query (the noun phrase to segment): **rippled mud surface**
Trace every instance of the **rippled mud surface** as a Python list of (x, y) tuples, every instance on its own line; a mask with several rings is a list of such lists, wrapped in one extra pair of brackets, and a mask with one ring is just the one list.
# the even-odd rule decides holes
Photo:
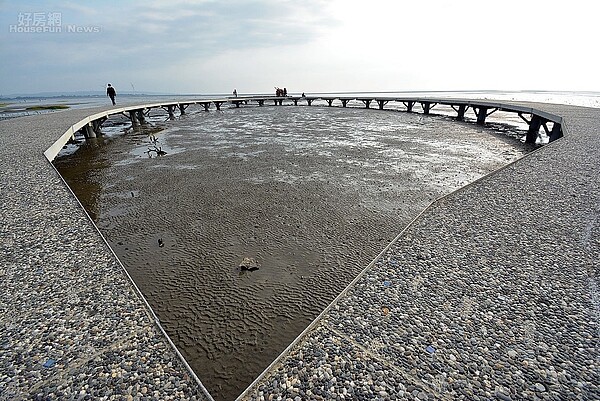
[[(471, 124), (455, 122), (445, 118), (376, 110), (286, 106), (228, 109), (223, 112), (194, 112), (164, 124), (165, 129), (152, 135), (130, 132), (86, 143), (75, 154), (56, 160), (56, 165), (93, 218), (162, 321), (164, 327), (216, 400), (233, 400), (411, 220), (435, 198), (448, 193), (521, 156), (528, 151), (519, 141)], [(243, 260), (252, 260), (259, 270), (249, 271), (239, 268)], [(168, 154), (160, 156), (149, 150), (155, 146)]]

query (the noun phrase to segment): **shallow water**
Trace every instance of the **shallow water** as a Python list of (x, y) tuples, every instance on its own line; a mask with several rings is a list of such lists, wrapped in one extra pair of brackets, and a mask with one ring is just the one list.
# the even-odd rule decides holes
[[(434, 116), (351, 108), (307, 107), (235, 107), (221, 112), (196, 112), (192, 109), (179, 120), (154, 123), (164, 127), (153, 143), (146, 132), (131, 132), (88, 141), (74, 154), (54, 162), (95, 221), (148, 300), (176, 345), (217, 401), (234, 399), (428, 203), (506, 164), (531, 150), (517, 140), (497, 131)], [(259, 270), (243, 271), (238, 267), (244, 258), (256, 260)], [(168, 152), (161, 157), (148, 150), (155, 146)], [(509, 129), (515, 136), (525, 133)]]

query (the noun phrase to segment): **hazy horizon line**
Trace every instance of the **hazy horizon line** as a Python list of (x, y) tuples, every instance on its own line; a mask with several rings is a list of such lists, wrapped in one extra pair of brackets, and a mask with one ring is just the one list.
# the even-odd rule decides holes
[[(312, 95), (331, 94), (377, 93), (478, 93), (560, 93), (583, 94), (595, 94), (600, 96), (600, 91), (562, 90), (531, 89), (513, 90), (491, 89), (462, 89), (460, 90), (401, 90), (379, 91), (358, 90), (350, 91), (304, 91), (303, 93), (308, 93)], [(0, 95), (0, 99), (31, 98), (77, 97), (82, 97), (105, 96), (104, 91), (96, 90), (84, 91), (78, 91), (58, 92), (54, 91), (15, 93), (6, 95)], [(233, 94), (231, 92), (209, 93), (172, 93), (145, 91), (124, 91), (119, 93), (120, 96), (225, 96)], [(272, 91), (268, 91), (254, 92), (256, 91), (242, 92), (238, 92), (238, 97), (240, 94), (257, 95), (270, 94)], [(300, 91), (292, 91), (289, 93), (301, 93)]]

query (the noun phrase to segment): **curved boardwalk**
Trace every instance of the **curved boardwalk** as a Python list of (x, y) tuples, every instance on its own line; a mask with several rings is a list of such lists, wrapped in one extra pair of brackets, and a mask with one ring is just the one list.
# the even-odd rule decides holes
[[(247, 399), (599, 399), (599, 300), (597, 278), (600, 256), (600, 139), (600, 110), (566, 106), (526, 104), (562, 117), (564, 137), (506, 168), (432, 204), (398, 238), (240, 398)], [(0, 267), (0, 399), (114, 399), (155, 398), (210, 399), (170, 345), (156, 321), (117, 260), (43, 154), (71, 125), (106, 108), (71, 111), (0, 121), (1, 262)]]

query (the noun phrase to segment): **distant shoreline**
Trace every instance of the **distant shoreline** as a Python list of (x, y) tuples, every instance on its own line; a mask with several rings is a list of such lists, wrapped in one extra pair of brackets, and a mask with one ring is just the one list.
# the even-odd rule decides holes
[[(586, 91), (547, 91), (537, 90), (515, 91), (485, 90), (434, 91), (331, 91), (327, 92), (295, 91), (291, 90), (289, 95), (299, 95), (303, 93), (314, 96), (331, 95), (397, 94), (399, 96), (416, 96), (421, 95), (429, 97), (433, 96), (437, 97), (480, 98), (492, 98), (498, 100), (541, 101), (563, 104), (567, 104), (587, 106), (591, 103), (596, 103), (596, 107), (600, 107), (600, 92)], [(0, 96), (0, 106), (17, 102), (25, 102), (49, 100), (54, 99), (60, 101), (79, 99), (108, 99), (103, 91), (92, 91), (90, 92), (68, 92), (64, 93), (46, 92), (31, 94), (15, 94)], [(231, 93), (174, 94), (148, 92), (142, 93), (128, 92), (117, 92), (117, 99), (140, 99), (169, 97), (175, 99), (224, 97), (231, 96)], [(239, 96), (269, 96), (275, 93), (268, 92), (238, 92)]]

